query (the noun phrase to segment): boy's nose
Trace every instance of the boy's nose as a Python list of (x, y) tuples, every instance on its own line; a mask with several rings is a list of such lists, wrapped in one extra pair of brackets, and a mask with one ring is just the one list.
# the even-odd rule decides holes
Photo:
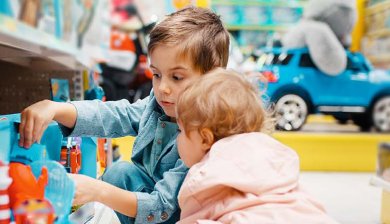
[(165, 94), (169, 94), (170, 93), (170, 89), (168, 83), (164, 82), (166, 81), (161, 81), (159, 88), (159, 90)]

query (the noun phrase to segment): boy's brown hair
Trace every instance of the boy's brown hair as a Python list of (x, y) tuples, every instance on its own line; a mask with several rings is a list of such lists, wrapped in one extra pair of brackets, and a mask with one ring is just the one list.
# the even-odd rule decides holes
[(181, 59), (187, 60), (192, 63), (194, 69), (202, 74), (207, 72), (216, 67), (226, 67), (229, 53), (229, 36), (228, 32), (223, 25), (220, 17), (208, 9), (195, 7), (189, 7), (168, 15), (163, 21), (162, 21), (156, 25), (150, 34), (150, 41), (148, 45), (148, 50), (149, 54), (158, 46), (162, 45), (173, 46), (181, 46), (177, 56)]
[(271, 114), (263, 107), (260, 91), (242, 75), (236, 73), (232, 71), (223, 69), (215, 69), (200, 78), (191, 85), (187, 87), (178, 100), (176, 109), (178, 121), (182, 124), (184, 129), (187, 133), (192, 130), (201, 130), (208, 127), (214, 135), (214, 142), (232, 135), (251, 132), (260, 132), (258, 131), (268, 132), (272, 131), (274, 126), (273, 121), (270, 117)]

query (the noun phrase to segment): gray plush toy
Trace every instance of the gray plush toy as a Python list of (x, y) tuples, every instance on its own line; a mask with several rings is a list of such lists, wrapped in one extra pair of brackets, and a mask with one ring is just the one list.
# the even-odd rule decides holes
[(297, 26), (292, 29), (283, 36), (282, 43), (283, 47), (288, 48), (295, 48), (308, 47), (311, 58), (319, 70), (329, 75), (337, 75), (346, 69), (347, 61), (345, 48), (350, 46), (350, 35), (357, 19), (356, 0), (310, 0), (307, 5), (304, 11), (303, 18), (298, 22)]

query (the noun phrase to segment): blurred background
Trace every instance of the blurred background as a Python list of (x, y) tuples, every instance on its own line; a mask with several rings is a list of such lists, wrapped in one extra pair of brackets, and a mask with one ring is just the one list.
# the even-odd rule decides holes
[[(152, 74), (148, 67), (147, 45), (149, 32), (165, 15), (190, 5), (209, 8), (219, 14), (231, 35), (230, 57), (228, 67), (245, 75), (260, 74), (262, 78), (259, 88), (264, 94), (263, 100), (266, 106), (273, 111), (277, 122), (274, 137), (296, 150), (300, 157), (303, 183), (321, 201), (332, 216), (341, 223), (390, 223), (390, 178), (388, 174), (390, 165), (390, 0), (187, 0), (0, 0), (0, 115), (18, 113), (27, 106), (42, 99), (49, 99), (61, 102), (96, 99), (105, 100), (128, 99), (131, 103), (148, 96), (151, 90)], [(120, 160), (130, 160), (134, 137), (118, 138), (99, 141), (100, 149), (97, 154), (98, 173), (113, 162)]]

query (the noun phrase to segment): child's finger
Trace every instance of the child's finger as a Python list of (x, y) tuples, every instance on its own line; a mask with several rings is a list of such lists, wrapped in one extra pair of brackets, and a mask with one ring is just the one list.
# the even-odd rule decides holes
[(24, 130), (24, 146), (25, 148), (29, 148), (31, 146), (33, 138), (34, 118), (33, 120), (31, 117), (31, 115), (27, 114), (25, 127)]
[(19, 140), (19, 146), (23, 147), (24, 145), (24, 132), (25, 128), (26, 118), (25, 114), (22, 111), (21, 116), (21, 122), (19, 126), (20, 139)]
[(32, 141), (34, 142), (38, 142), (39, 135), (41, 134), (42, 130), (44, 127), (44, 123), (41, 119), (37, 118), (35, 118), (33, 130), (33, 136)]

